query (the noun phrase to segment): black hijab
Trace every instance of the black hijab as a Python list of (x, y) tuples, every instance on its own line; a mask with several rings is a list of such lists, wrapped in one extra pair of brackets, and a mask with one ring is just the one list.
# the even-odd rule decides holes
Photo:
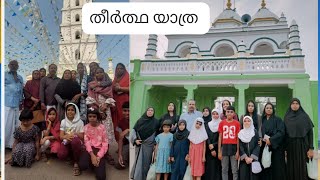
[(186, 124), (185, 125), (185, 129), (182, 131), (177, 127), (178, 130), (174, 133), (174, 137), (178, 140), (183, 140), (187, 138), (188, 138), (189, 134), (189, 131), (187, 129), (187, 124), (185, 120), (181, 119), (180, 121), (179, 119), (178, 126), (182, 123)]
[(57, 85), (56, 89), (55, 90), (55, 94), (57, 94), (63, 99), (72, 100), (73, 97), (78, 94), (81, 93), (81, 88), (79, 84), (75, 81), (71, 80), (73, 79), (71, 78), (68, 80), (65, 79), (64, 74), (68, 71), (71, 73), (71, 71), (70, 70), (65, 70), (62, 78)]
[[(289, 107), (285, 115), (284, 120), (285, 126), (286, 124), (287, 133), (291, 138), (298, 137), (305, 137), (307, 134), (314, 126), (310, 118), (307, 113), (306, 113), (302, 107), (299, 99), (295, 98), (293, 98), (290, 103)], [(291, 104), (294, 102), (298, 102), (299, 106), (300, 106), (298, 110), (297, 111), (293, 111), (291, 108)]]
[(154, 133), (157, 131), (158, 127), (158, 120), (154, 117), (155, 111), (152, 117), (148, 117), (147, 114), (148, 109), (152, 108), (154, 111), (154, 108), (153, 107), (149, 107), (141, 117), (136, 123), (133, 129), (137, 132), (140, 137), (141, 140), (144, 140), (148, 138)]
[(203, 113), (206, 108), (209, 112), (209, 115), (205, 117), (204, 115), (203, 117), (205, 125), (206, 124), (207, 124), (212, 120), (211, 109), (208, 107), (203, 108), (203, 112), (202, 110)]

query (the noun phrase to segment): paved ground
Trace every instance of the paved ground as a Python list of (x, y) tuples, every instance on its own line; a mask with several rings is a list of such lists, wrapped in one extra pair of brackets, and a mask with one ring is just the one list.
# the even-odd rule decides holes
[[(79, 176), (73, 176), (73, 165), (69, 165), (65, 162), (59, 160), (55, 158), (50, 160), (47, 162), (41, 162), (41, 161), (33, 163), (31, 168), (25, 168), (13, 167), (9, 165), (5, 165), (5, 179), (8, 180), (54, 180), (58, 179), (83, 180), (94, 180), (95, 178), (93, 172), (89, 170), (84, 172)], [(116, 169), (112, 165), (107, 164), (107, 180), (128, 180), (129, 174), (129, 168), (121, 171)], [(111, 155), (115, 158), (117, 157), (116, 150), (116, 144), (110, 147)], [(6, 159), (10, 156), (11, 152), (6, 149), (5, 155)]]

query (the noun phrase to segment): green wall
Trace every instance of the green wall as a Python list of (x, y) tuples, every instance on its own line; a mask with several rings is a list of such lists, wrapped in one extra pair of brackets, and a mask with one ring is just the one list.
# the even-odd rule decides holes
[(318, 127), (319, 122), (318, 117), (319, 113), (318, 98), (318, 81), (311, 81), (310, 84), (311, 93), (312, 101), (313, 113), (313, 117), (314, 118), (310, 117), (313, 121), (314, 125), (314, 133), (315, 149), (318, 149), (318, 135), (319, 137), (318, 131), (319, 125)]
[[(203, 75), (191, 76), (193, 75), (177, 76), (173, 75), (169, 77), (167, 76), (140, 76), (140, 60), (134, 60), (134, 71), (130, 75), (131, 84), (130, 85), (130, 101), (134, 103), (130, 103), (130, 126), (132, 127), (148, 106), (153, 106), (156, 110), (156, 117), (158, 118), (166, 112), (167, 104), (172, 100), (177, 106), (178, 112), (181, 112), (180, 104), (188, 95), (187, 89), (183, 87), (170, 87), (146, 85), (146, 82), (161, 81), (168, 81), (172, 80), (186, 82), (192, 80), (226, 80), (230, 79), (237, 80), (258, 79), (262, 82), (266, 79), (294, 79), (294, 83), (289, 85), (289, 89), (286, 85), (281, 85), (284, 87), (250, 87), (245, 90), (245, 102), (258, 96), (266, 97), (267, 96), (276, 97), (277, 105), (276, 114), (282, 118), (283, 118), (292, 97), (298, 97), (301, 101), (302, 105), (313, 121), (315, 127), (314, 131), (315, 137), (315, 145), (317, 148), (318, 132), (318, 81), (309, 81), (309, 74), (268, 74), (236, 75), (229, 74), (221, 76), (213, 75)], [(239, 91), (233, 87), (199, 87), (194, 90), (194, 96), (197, 103), (197, 108), (201, 111), (203, 107), (208, 106), (212, 108), (214, 105), (214, 99), (219, 96), (231, 96), (235, 97), (235, 102), (234, 106), (238, 111), (240, 107), (245, 109), (245, 104), (241, 105), (237, 104)]]
[[(249, 100), (255, 100), (255, 97), (276, 97), (276, 115), (283, 119), (286, 112), (289, 106), (290, 101), (292, 97), (292, 90), (287, 87), (267, 87), (269, 88), (263, 87), (250, 87), (245, 91), (246, 95), (246, 102)], [(245, 104), (244, 107), (245, 109)]]

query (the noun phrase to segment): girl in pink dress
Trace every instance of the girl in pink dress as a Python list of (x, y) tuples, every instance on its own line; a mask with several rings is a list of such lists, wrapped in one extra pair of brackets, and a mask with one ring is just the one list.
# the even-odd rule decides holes
[(108, 140), (105, 126), (101, 122), (100, 113), (98, 109), (91, 107), (87, 109), (87, 115), (89, 123), (84, 128), (84, 140), (86, 151), (82, 152), (79, 162), (79, 166), (82, 172), (90, 167), (94, 170), (97, 180), (106, 180), (106, 165), (104, 157), (108, 150)]
[(205, 161), (205, 157), (206, 147), (205, 148), (206, 143), (205, 143), (208, 138), (204, 125), (204, 119), (200, 117), (195, 120), (189, 135), (188, 138), (190, 140), (189, 157), (189, 161), (191, 172), (191, 174), (193, 178), (193, 180), (201, 180), (201, 177), (204, 173), (205, 169), (204, 165)]

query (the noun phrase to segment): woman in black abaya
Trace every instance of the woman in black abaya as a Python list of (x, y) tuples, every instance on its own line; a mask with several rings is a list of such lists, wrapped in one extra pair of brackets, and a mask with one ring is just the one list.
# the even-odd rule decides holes
[(268, 145), (271, 152), (272, 150), (271, 161), (271, 166), (268, 168), (264, 168), (260, 174), (260, 180), (286, 180), (285, 163), (284, 145), (285, 131), (285, 126), (283, 121), (278, 117), (275, 114), (274, 106), (269, 102), (265, 105), (262, 117), (262, 136), (265, 140), (259, 143), (262, 144), (260, 154), (260, 158), (263, 150), (266, 145)]
[(205, 122), (205, 125), (206, 131), (208, 135), (208, 138), (206, 142), (206, 156), (205, 169), (205, 173), (202, 177), (201, 179), (204, 180), (220, 180), (222, 179), (221, 162), (218, 158), (217, 156), (218, 148), (218, 143), (219, 135), (218, 128), (221, 121), (220, 117), (219, 116), (219, 112), (217, 109), (213, 109), (211, 113), (210, 117), (212, 117), (210, 121), (206, 124)]
[(159, 128), (159, 124), (158, 120), (154, 117), (155, 111), (154, 113), (154, 108), (150, 107), (146, 110), (146, 111), (136, 123), (133, 129), (130, 134), (130, 141), (135, 147), (135, 161), (131, 171), (130, 178), (136, 180), (145, 180), (152, 161), (152, 155), (154, 147), (155, 141), (155, 134), (156, 132)]
[(313, 158), (313, 124), (311, 120), (302, 107), (299, 99), (293, 98), (288, 109), (284, 118), (286, 129), (286, 135), (287, 167), (287, 179), (294, 180), (304, 180), (308, 179), (306, 163), (308, 162), (309, 158)]

